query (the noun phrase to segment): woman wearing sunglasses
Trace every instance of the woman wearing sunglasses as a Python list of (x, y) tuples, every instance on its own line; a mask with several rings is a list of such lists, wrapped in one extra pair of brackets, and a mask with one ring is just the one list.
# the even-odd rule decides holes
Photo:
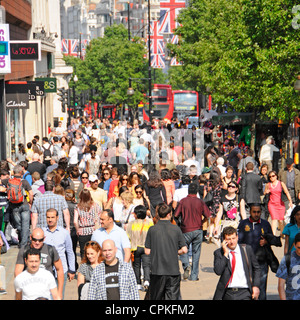
[(91, 279), (92, 274), (96, 266), (100, 264), (103, 260), (101, 247), (98, 243), (93, 241), (90, 241), (85, 244), (84, 249), (84, 254), (82, 258), (81, 265), (79, 266), (77, 278), (78, 296), (79, 300), (87, 300), (88, 291), (89, 283)]
[(150, 202), (148, 198), (145, 194), (143, 185), (142, 184), (138, 184), (134, 189), (134, 192), (136, 196), (133, 201), (134, 206), (136, 206), (141, 205), (146, 207), (147, 212), (147, 216), (150, 217), (151, 214), (150, 209)]
[(278, 224), (280, 228), (281, 233), (283, 229), (283, 222), (286, 209), (283, 201), (282, 196), (286, 195), (289, 202), (289, 206), (292, 207), (293, 205), (291, 197), (285, 183), (278, 180), (278, 176), (276, 171), (270, 171), (268, 175), (269, 182), (265, 188), (264, 194), (269, 194), (268, 209), (272, 220), (271, 223), (272, 230), (274, 235), (276, 235)]
[(239, 221), (245, 219), (246, 217), (243, 211), (240, 210), (240, 200), (238, 194), (238, 185), (235, 181), (231, 181), (228, 185), (228, 193), (222, 196), (220, 201), (219, 210), (216, 217), (215, 222), (214, 232), (213, 232), (215, 239), (218, 239), (218, 245), (220, 245), (220, 236), (224, 227), (231, 226), (237, 229)]

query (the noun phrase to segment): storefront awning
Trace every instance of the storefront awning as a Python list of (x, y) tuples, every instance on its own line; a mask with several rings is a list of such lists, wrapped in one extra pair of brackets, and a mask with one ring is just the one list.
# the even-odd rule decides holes
[(246, 113), (232, 112), (230, 113), (226, 113), (217, 115), (212, 117), (212, 124), (216, 126), (217, 125), (225, 126), (240, 125), (250, 125), (252, 122), (252, 113)]

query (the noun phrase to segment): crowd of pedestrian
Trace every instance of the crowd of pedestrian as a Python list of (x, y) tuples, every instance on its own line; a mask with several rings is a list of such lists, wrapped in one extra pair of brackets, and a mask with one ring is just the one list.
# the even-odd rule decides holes
[[(180, 286), (181, 278), (178, 255), (182, 264), (184, 280), (198, 281), (202, 241), (216, 245), (214, 260), (214, 271), (221, 276), (213, 299), (266, 299), (267, 279), (269, 267), (278, 276), (280, 297), (291, 299), (299, 296), (298, 289), (293, 288), (292, 277), (296, 272), (294, 267), (291, 273), (285, 269), (286, 264), (278, 261), (270, 246), (281, 246), (281, 240), (285, 239), (284, 252), (284, 261), (289, 260), (292, 267), (298, 258), (300, 242), (298, 235), (300, 224), (300, 208), (297, 204), (300, 197), (300, 171), (293, 166), (293, 160), (287, 158), (286, 167), (277, 172), (273, 170), (271, 153), (277, 150), (270, 135), (262, 146), (257, 163), (250, 148), (243, 154), (235, 141), (230, 139), (222, 153), (212, 145), (203, 145), (194, 130), (188, 129), (184, 123), (174, 120), (168, 124), (162, 121), (141, 124), (136, 120), (132, 123), (122, 121), (78, 118), (72, 120), (68, 128), (63, 128), (61, 123), (40, 141), (38, 135), (25, 146), (20, 144), (14, 159), (1, 160), (0, 173), (0, 224), (3, 236), (11, 245), (18, 245), (20, 249), (15, 270), (16, 299), (63, 299), (66, 283), (77, 277), (79, 299), (139, 299), (138, 289), (146, 291), (146, 299), (158, 300), (162, 299), (171, 300), (181, 299)], [(45, 275), (40, 269), (48, 270), (46, 285), (35, 293), (35, 287), (28, 286), (27, 278), (34, 275), (40, 283)], [(81, 251), (78, 258), (76, 251), (78, 245)], [(0, 246), (4, 244), (0, 237)], [(285, 295), (285, 283), (288, 291)]]

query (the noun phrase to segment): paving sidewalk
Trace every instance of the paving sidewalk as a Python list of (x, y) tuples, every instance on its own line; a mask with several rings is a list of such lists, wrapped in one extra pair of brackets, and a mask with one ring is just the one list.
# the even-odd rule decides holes
[[(199, 281), (182, 281), (181, 286), (181, 292), (183, 300), (211, 300), (213, 296), (219, 277), (213, 272), (213, 252), (217, 249), (216, 245), (212, 243), (210, 244), (203, 242), (200, 260), (200, 266)], [(5, 266), (6, 272), (6, 287), (7, 295), (0, 295), (0, 300), (14, 300), (15, 296), (13, 281), (14, 279), (14, 268), (18, 252), (18, 248), (16, 246), (12, 246), (8, 252), (1, 256), (1, 264)], [(268, 300), (279, 300), (279, 297), (277, 289), (277, 279), (274, 273), (269, 271), (267, 291), (267, 296)], [(65, 300), (78, 300), (77, 291), (77, 284), (76, 279), (66, 284)], [(283, 247), (279, 248), (273, 247), (272, 248), (279, 261), (283, 258)], [(140, 291), (140, 296), (142, 300), (144, 297), (144, 293)], [(182, 268), (181, 270), (183, 274)]]

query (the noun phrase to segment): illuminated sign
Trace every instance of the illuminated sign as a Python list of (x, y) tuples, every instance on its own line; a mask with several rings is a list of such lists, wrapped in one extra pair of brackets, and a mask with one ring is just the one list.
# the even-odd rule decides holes
[(11, 60), (26, 61), (31, 61), (36, 60), (41, 61), (41, 48), (40, 41), (33, 41), (29, 40), (31, 41), (10, 41), (10, 46)]
[(0, 51), (0, 74), (6, 74), (11, 73), (11, 63), (10, 50), (10, 46), (9, 39), (10, 41), (9, 30), (9, 24), (0, 24), (0, 41), (2, 49)]

